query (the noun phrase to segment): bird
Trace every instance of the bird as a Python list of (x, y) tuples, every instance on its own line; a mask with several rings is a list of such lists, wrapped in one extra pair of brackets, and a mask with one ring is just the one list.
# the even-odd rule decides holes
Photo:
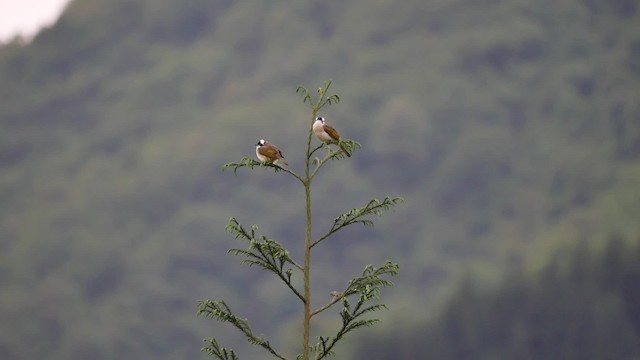
[(281, 150), (277, 147), (271, 143), (261, 138), (256, 145), (256, 155), (259, 160), (266, 163), (273, 163), (277, 161), (279, 163), (283, 163), (284, 165), (288, 165), (288, 163), (285, 159), (283, 154)]
[(337, 143), (347, 156), (350, 157), (351, 155), (346, 147), (339, 141), (341, 137), (339, 133), (333, 126), (326, 122), (326, 121), (323, 117), (319, 116), (314, 122), (313, 127), (313, 131), (319, 140), (326, 143)]

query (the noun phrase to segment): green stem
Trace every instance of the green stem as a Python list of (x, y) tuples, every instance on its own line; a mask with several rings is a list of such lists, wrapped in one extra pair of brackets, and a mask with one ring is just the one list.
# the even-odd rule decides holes
[(306, 203), (307, 209), (306, 208), (307, 221), (305, 241), (304, 264), (304, 313), (303, 360), (308, 360), (309, 358), (310, 322), (311, 317), (310, 302), (310, 261), (311, 239), (311, 223), (310, 192), (310, 183), (305, 184)]
[(310, 174), (311, 157), (312, 153), (311, 146), (312, 134), (313, 132), (312, 127), (317, 111), (314, 106), (309, 132), (307, 146), (305, 168), (305, 177), (304, 181), (305, 191), (306, 217), (306, 226), (305, 243), (303, 272), (304, 284), (304, 308), (303, 341), (303, 360), (309, 360), (310, 350), (309, 344), (310, 340), (311, 300), (310, 289), (310, 262), (311, 244), (312, 228), (311, 205), (311, 182), (312, 178)]
[(305, 175), (303, 183), (305, 187), (306, 221), (306, 227), (303, 271), (304, 291), (304, 312), (303, 335), (303, 347), (302, 360), (310, 360), (310, 323), (312, 315), (311, 308), (310, 279), (310, 266), (312, 242), (311, 191), (311, 184), (317, 169), (312, 174), (311, 169), (312, 155), (319, 147), (313, 150), (311, 148), (313, 129), (313, 124), (321, 107), (327, 103), (326, 93), (331, 83), (330, 81), (325, 84), (324, 89), (319, 89), (319, 99), (315, 104), (309, 99), (312, 110), (312, 115), (309, 127), (306, 155), (305, 168)]

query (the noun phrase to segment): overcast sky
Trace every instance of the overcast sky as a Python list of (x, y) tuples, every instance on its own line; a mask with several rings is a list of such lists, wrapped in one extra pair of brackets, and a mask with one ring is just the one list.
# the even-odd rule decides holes
[(13, 38), (15, 35), (20, 34), (30, 39), (41, 27), (52, 24), (60, 15), (65, 6), (70, 0), (0, 0), (0, 42), (5, 42)]

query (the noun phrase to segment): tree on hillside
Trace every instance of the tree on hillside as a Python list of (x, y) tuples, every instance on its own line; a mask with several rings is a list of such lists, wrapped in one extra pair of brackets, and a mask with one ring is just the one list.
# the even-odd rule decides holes
[[(357, 224), (372, 226), (371, 214), (379, 216), (404, 200), (397, 197), (386, 197), (382, 200), (373, 199), (364, 206), (355, 208), (336, 217), (330, 227), (320, 237), (312, 238), (311, 185), (320, 169), (331, 161), (344, 159), (362, 146), (357, 142), (349, 139), (340, 139), (334, 142), (340, 148), (334, 149), (326, 142), (312, 148), (313, 124), (321, 108), (339, 102), (339, 95), (327, 93), (332, 81), (328, 81), (319, 89), (315, 100), (305, 87), (299, 86), (297, 91), (310, 106), (311, 112), (306, 150), (305, 172), (301, 175), (276, 163), (256, 161), (245, 157), (239, 163), (227, 163), (224, 168), (233, 170), (236, 175), (239, 168), (271, 168), (277, 173), (283, 173), (293, 177), (304, 187), (306, 216), (303, 261), (298, 261), (278, 242), (258, 233), (256, 224), (247, 229), (235, 218), (230, 219), (226, 230), (237, 238), (247, 242), (248, 247), (230, 249), (229, 253), (243, 258), (242, 263), (268, 270), (279, 278), (291, 292), (291, 296), (298, 298), (303, 306), (302, 352), (296, 358), (307, 360), (311, 358), (320, 359), (333, 355), (335, 345), (353, 330), (375, 324), (379, 319), (367, 317), (371, 313), (387, 307), (378, 301), (381, 288), (392, 285), (388, 277), (397, 275), (398, 265), (389, 261), (378, 268), (368, 264), (359, 276), (348, 281), (342, 290), (332, 292), (330, 300), (326, 304), (315, 309), (311, 307), (311, 253), (314, 248), (345, 227)], [(241, 318), (222, 300), (205, 300), (199, 302), (199, 315), (214, 318), (223, 322), (228, 322), (242, 332), (250, 343), (261, 347), (280, 360), (287, 358), (264, 337), (256, 335), (252, 330), (247, 319)], [(333, 336), (319, 335), (315, 344), (311, 344), (311, 320), (337, 303), (341, 303), (341, 326)], [(203, 350), (215, 358), (226, 360), (238, 359), (234, 350), (221, 347), (215, 338), (209, 338)], [(302, 276), (302, 290), (297, 284), (295, 275)], [(319, 157), (321, 150), (327, 150), (326, 155)]]
[(461, 359), (637, 359), (640, 355), (640, 289), (640, 242), (632, 244), (614, 235), (600, 251), (592, 250), (584, 240), (569, 248), (568, 252), (555, 252), (541, 271), (532, 277), (520, 270), (513, 273), (501, 288), (493, 292), (482, 291), (476, 281), (467, 278), (450, 298), (434, 322), (405, 329), (389, 329), (377, 338), (370, 338), (360, 344), (357, 358), (370, 360), (396, 358)]

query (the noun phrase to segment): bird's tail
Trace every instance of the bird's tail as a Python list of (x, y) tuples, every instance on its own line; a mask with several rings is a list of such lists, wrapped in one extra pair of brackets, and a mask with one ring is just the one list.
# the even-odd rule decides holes
[(278, 163), (281, 163), (287, 166), (289, 165), (287, 161), (286, 161), (284, 157), (277, 159)]
[(346, 155), (347, 157), (351, 157), (351, 155), (347, 148), (343, 143), (339, 143), (339, 145), (342, 150)]

